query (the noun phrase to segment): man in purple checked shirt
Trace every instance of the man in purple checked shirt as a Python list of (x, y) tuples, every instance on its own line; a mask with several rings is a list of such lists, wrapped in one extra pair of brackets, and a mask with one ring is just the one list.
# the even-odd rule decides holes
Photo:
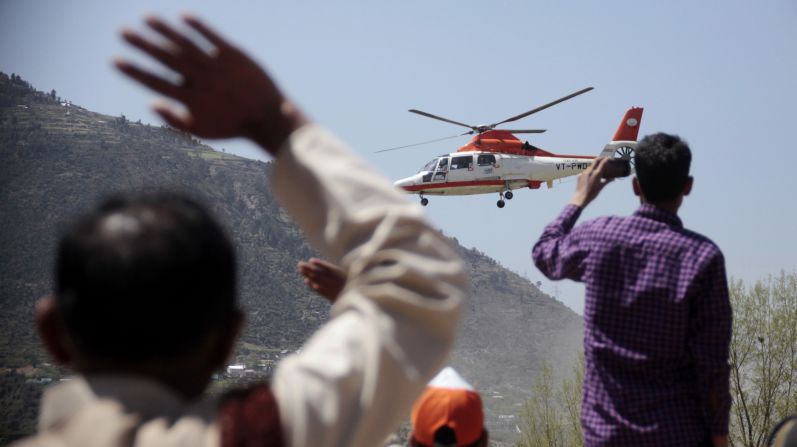
[(645, 137), (636, 148), (633, 190), (641, 202), (639, 209), (629, 217), (602, 217), (574, 226), (581, 212), (611, 180), (603, 178), (607, 159), (599, 159), (578, 178), (576, 193), (560, 215), (547, 226), (532, 251), (535, 264), (550, 279), (566, 278), (584, 282), (586, 287), (584, 348), (586, 361), (581, 416), (585, 445), (593, 446), (726, 446), (730, 405), (728, 357), (732, 320), (723, 255), (717, 246), (706, 237), (684, 228), (677, 212), (684, 198), (691, 190), (694, 180), (689, 174), (691, 155), (688, 145), (676, 136), (661, 133)]

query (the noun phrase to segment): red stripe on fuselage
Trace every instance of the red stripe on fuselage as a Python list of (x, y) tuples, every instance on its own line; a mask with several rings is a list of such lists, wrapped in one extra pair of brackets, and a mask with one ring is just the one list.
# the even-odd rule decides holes
[(402, 189), (410, 192), (414, 192), (431, 189), (452, 188), (461, 187), (484, 186), (499, 186), (504, 185), (507, 181), (499, 180), (493, 180), (489, 181), (468, 181), (441, 183), (432, 183), (420, 185), (415, 185), (402, 187)]

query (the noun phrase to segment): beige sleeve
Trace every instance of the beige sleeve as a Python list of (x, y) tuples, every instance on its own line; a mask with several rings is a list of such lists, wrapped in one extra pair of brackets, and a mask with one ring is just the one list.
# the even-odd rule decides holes
[(330, 321), (312, 336), (300, 353), (287, 358), (278, 366), (272, 381), (288, 446), (376, 446), (408, 416), (411, 405), (426, 383), (443, 364), (452, 344), (463, 296), (464, 278), (461, 262), (449, 242), (426, 222), (418, 205), (411, 203), (385, 179), (330, 134), (317, 126), (308, 125), (295, 132), (277, 158), (273, 179), (275, 194), (318, 250), (329, 259), (339, 263), (347, 273), (347, 285), (333, 308)]

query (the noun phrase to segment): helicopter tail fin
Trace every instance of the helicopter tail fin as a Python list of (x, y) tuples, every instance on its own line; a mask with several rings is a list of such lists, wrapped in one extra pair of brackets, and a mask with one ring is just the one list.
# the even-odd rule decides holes
[(636, 141), (644, 109), (639, 107), (633, 107), (628, 109), (624, 116), (613, 137), (612, 141)]
[(633, 107), (627, 110), (614, 135), (611, 142), (605, 146), (599, 157), (613, 157), (616, 151), (620, 147), (634, 147), (637, 139), (644, 108), (639, 107)]

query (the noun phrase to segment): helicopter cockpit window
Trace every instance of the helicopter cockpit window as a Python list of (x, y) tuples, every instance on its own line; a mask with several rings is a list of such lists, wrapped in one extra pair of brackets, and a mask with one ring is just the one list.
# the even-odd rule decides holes
[(435, 158), (423, 166), (423, 168), (418, 172), (433, 171), (434, 171), (435, 167), (437, 164), (438, 159), (436, 158)]
[(483, 154), (478, 156), (477, 163), (479, 166), (483, 166), (494, 165), (496, 162), (495, 156), (492, 154)]
[(448, 158), (441, 158), (440, 157), (439, 162), (437, 169), (438, 172), (446, 172), (448, 169)]
[(461, 156), (459, 157), (453, 157), (451, 163), (451, 170), (462, 169), (466, 169), (472, 166), (473, 160), (473, 156)]

